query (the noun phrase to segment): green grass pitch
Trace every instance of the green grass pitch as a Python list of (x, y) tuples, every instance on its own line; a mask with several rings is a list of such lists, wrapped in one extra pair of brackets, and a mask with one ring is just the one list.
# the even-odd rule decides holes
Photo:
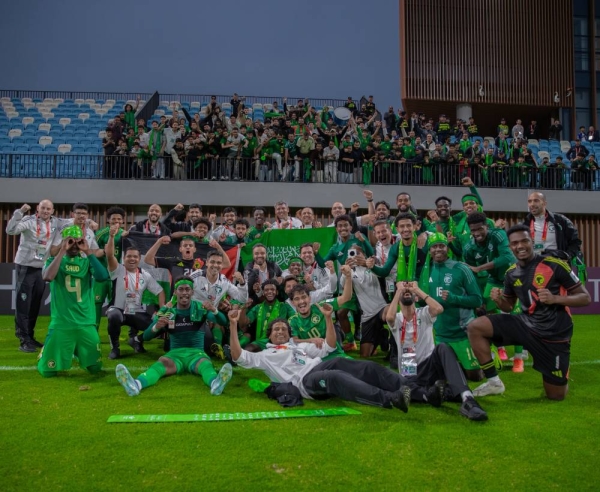
[[(598, 316), (576, 316), (572, 353), (570, 392), (565, 402), (551, 402), (543, 399), (541, 376), (528, 365), (524, 374), (513, 374), (508, 367), (500, 374), (507, 388), (505, 395), (478, 399), (491, 418), (485, 423), (470, 422), (458, 413), (458, 404), (447, 403), (440, 409), (413, 403), (408, 414), (354, 404), (336, 399), (323, 402), (305, 401), (305, 408), (314, 409), (347, 406), (361, 411), (363, 415), (327, 418), (162, 424), (107, 424), (107, 417), (117, 414), (181, 414), (271, 411), (279, 410), (277, 403), (251, 391), (246, 383), (252, 377), (264, 377), (258, 372), (234, 368), (234, 377), (221, 397), (212, 397), (200, 378), (189, 375), (166, 378), (134, 399), (127, 396), (114, 377), (115, 362), (106, 360), (102, 376), (94, 377), (77, 368), (54, 379), (43, 379), (34, 369), (37, 355), (18, 352), (12, 317), (0, 317), (0, 491), (52, 490), (76, 491), (213, 490), (316, 490), (434, 490), (597, 490), (600, 477), (600, 406)], [(123, 361), (135, 376), (162, 354), (158, 341), (147, 343), (147, 354), (136, 355), (123, 343)], [(38, 336), (42, 341), (49, 319), (40, 318)], [(104, 355), (108, 353), (105, 319), (101, 328)]]

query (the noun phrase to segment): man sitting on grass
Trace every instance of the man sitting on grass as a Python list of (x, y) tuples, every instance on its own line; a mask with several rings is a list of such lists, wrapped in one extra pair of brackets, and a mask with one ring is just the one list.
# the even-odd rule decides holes
[(220, 395), (232, 376), (232, 366), (226, 362), (217, 375), (208, 355), (204, 352), (204, 336), (203, 325), (206, 320), (222, 325), (227, 323), (226, 319), (208, 300), (203, 303), (192, 299), (193, 291), (193, 281), (188, 275), (176, 279), (174, 297), (170, 302), (176, 306), (172, 308), (162, 308), (154, 322), (144, 331), (143, 338), (146, 341), (158, 336), (161, 332), (168, 331), (172, 348), (146, 371), (134, 379), (123, 364), (116, 365), (116, 377), (129, 396), (137, 396), (143, 388), (154, 385), (162, 377), (187, 372), (201, 376), (204, 382), (210, 389), (211, 395)]
[(387, 408), (395, 407), (407, 413), (410, 402), (411, 393), (402, 376), (372, 361), (356, 360), (338, 357), (325, 361), (321, 359), (336, 349), (336, 335), (332, 319), (333, 309), (328, 303), (317, 307), (327, 324), (325, 342), (319, 347), (313, 343), (294, 343), (289, 323), (283, 319), (278, 319), (271, 322), (267, 332), (270, 342), (265, 350), (257, 353), (251, 353), (241, 348), (237, 334), (237, 326), (241, 311), (233, 308), (228, 314), (230, 322), (230, 346), (232, 359), (240, 366), (247, 369), (261, 369), (274, 382), (293, 384), (304, 398), (321, 399), (332, 396), (359, 403)]

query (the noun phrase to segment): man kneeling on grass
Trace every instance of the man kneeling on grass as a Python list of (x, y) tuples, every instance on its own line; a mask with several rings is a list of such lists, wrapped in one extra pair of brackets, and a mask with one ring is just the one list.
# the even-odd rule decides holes
[(402, 376), (372, 361), (355, 360), (338, 357), (325, 361), (321, 359), (336, 349), (336, 335), (332, 319), (333, 309), (331, 305), (325, 304), (318, 307), (326, 322), (326, 334), (325, 341), (320, 348), (314, 343), (294, 343), (289, 323), (284, 319), (276, 319), (269, 324), (267, 335), (270, 341), (265, 350), (258, 353), (251, 353), (241, 348), (237, 335), (237, 326), (241, 311), (235, 310), (229, 311), (228, 315), (230, 322), (230, 346), (232, 359), (240, 366), (249, 369), (261, 369), (274, 382), (293, 384), (304, 398), (321, 399), (332, 396), (359, 403), (387, 408), (395, 407), (407, 413), (410, 401), (411, 393)]
[(123, 364), (116, 365), (116, 377), (129, 396), (137, 396), (142, 389), (155, 384), (162, 377), (187, 372), (201, 376), (206, 385), (210, 387), (211, 395), (220, 395), (232, 376), (232, 366), (226, 363), (217, 374), (208, 355), (204, 352), (204, 339), (203, 322), (208, 321), (221, 325), (226, 325), (227, 321), (224, 315), (207, 301), (203, 303), (192, 299), (193, 291), (193, 280), (189, 277), (183, 276), (174, 281), (175, 293), (171, 303), (176, 305), (171, 308), (161, 308), (156, 319), (142, 334), (145, 342), (167, 331), (171, 341), (171, 349), (146, 371), (134, 379)]

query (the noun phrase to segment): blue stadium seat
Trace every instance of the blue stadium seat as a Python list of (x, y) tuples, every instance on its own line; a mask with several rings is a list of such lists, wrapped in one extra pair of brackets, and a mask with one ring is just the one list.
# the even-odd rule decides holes
[(85, 151), (83, 146), (81, 145), (72, 145), (71, 152), (71, 154), (83, 154)]
[(32, 152), (37, 153), (42, 153), (44, 149), (41, 145), (37, 144), (34, 144), (29, 146), (29, 150)]
[(10, 125), (10, 129), (19, 129), (23, 131), (24, 129), (24, 128), (23, 124), (19, 122), (15, 122), (11, 121)]
[(22, 142), (25, 146), (25, 144), (29, 146), (38, 144), (39, 137), (27, 137), (22, 140)]
[(1, 135), (0, 138), (0, 146), (10, 144), (11, 142), (10, 138), (6, 135)]
[(27, 145), (20, 144), (16, 146), (14, 151), (17, 153), (25, 153), (29, 151), (29, 146)]
[(80, 138), (79, 139), (79, 144), (83, 146), (88, 147), (97, 139), (97, 134), (95, 138), (90, 137)]
[(47, 145), (44, 148), (44, 152), (48, 154), (56, 154), (58, 151), (58, 144), (53, 144), (55, 143)]
[(14, 151), (14, 147), (12, 143), (3, 143), (0, 147), (0, 153), (11, 153)]

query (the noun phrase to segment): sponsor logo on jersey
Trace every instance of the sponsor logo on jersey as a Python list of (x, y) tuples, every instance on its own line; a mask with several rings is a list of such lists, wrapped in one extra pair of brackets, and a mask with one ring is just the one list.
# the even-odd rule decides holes
[(22, 293), (21, 296), (22, 301), (26, 301), (27, 299), (27, 295), (26, 293)]
[(446, 273), (444, 277), (444, 282), (447, 286), (448, 285), (452, 282), (452, 274), (448, 273)]
[(476, 253), (475, 258), (476, 259), (480, 259), (483, 257), (478, 253)]
[(48, 368), (53, 369), (56, 367), (56, 362), (53, 360), (49, 360), (47, 364)]
[(518, 279), (514, 282), (513, 286), (516, 287), (521, 287), (523, 285), (520, 279)]

